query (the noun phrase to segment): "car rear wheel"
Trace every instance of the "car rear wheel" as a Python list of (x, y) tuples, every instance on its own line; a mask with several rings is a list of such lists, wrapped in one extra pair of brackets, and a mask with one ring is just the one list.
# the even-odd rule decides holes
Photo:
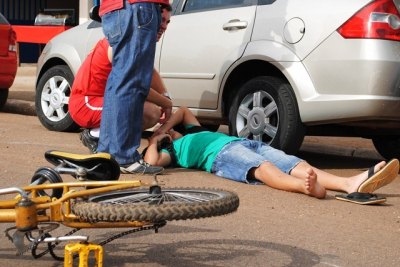
[(379, 136), (373, 138), (373, 143), (376, 149), (379, 153), (383, 157), (388, 160), (395, 158), (400, 159), (400, 136)]
[(294, 154), (298, 151), (304, 139), (305, 129), (300, 119), (298, 108), (295, 96), (290, 85), (286, 82), (276, 77), (263, 76), (252, 79), (243, 85), (237, 93), (230, 108), (229, 123), (229, 128), (230, 134), (255, 140), (262, 141), (276, 148), (283, 150), (287, 153)]
[(79, 127), (72, 119), (68, 111), (68, 103), (74, 77), (70, 69), (64, 65), (58, 65), (60, 66), (55, 66), (47, 70), (40, 79), (36, 91), (35, 103), (37, 115), (40, 121), (47, 129), (55, 131), (76, 131)]
[(4, 106), (7, 100), (8, 96), (9, 89), (1, 89), (0, 87), (0, 109), (1, 111)]

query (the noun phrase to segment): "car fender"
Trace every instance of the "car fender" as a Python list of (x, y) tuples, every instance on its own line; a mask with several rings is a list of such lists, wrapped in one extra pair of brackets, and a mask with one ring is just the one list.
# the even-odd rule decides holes
[[(267, 62), (277, 68), (288, 81), (292, 87), (297, 99), (301, 118), (303, 119), (302, 110), (306, 107), (307, 103), (306, 100), (314, 98), (319, 95), (305, 67), (301, 61), (290, 48), (278, 43), (265, 40), (263, 41), (257, 41), (248, 43), (242, 57), (241, 57), (228, 68), (221, 84), (221, 88), (224, 88), (228, 78), (235, 69), (242, 64), (254, 60)], [(223, 90), (220, 90), (220, 99), (222, 99)]]
[[(38, 81), (45, 71), (55, 65), (63, 64), (67, 65), (75, 76), (82, 63), (97, 41), (103, 37), (101, 26), (98, 22), (89, 21), (82, 24), (60, 34), (51, 39), (45, 47), (38, 61), (37, 80)], [(76, 38), (76, 36), (81, 36), (81, 38)]]
[[(77, 72), (82, 63), (82, 59), (78, 52), (73, 46), (63, 43), (57, 43), (54, 47), (50, 41), (46, 46), (41, 55), (38, 62), (37, 76), (36, 85), (40, 79), (43, 74), (50, 68), (54, 66), (62, 64), (68, 66), (75, 76)], [(68, 55), (68, 59), (66, 56), (64, 55)], [(48, 52), (51, 50), (51, 53)]]

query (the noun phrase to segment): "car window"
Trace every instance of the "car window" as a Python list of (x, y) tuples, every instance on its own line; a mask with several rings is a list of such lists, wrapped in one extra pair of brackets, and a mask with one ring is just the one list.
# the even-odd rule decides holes
[(171, 13), (174, 14), (174, 12), (176, 9), (176, 8), (178, 5), (180, 1), (176, 0), (170, 0), (170, 4), (172, 8), (173, 12)]
[(9, 24), (9, 23), (5, 17), (1, 14), (0, 15), (0, 24)]
[(273, 3), (277, 0), (258, 0), (258, 5), (268, 5)]
[(252, 5), (255, 2), (252, 0), (187, 0), (184, 5), (182, 12), (194, 12), (219, 9), (228, 8), (248, 6)]
[(90, 29), (102, 27), (102, 26), (101, 22), (96, 21), (92, 20), (89, 24), (87, 28), (88, 29)]

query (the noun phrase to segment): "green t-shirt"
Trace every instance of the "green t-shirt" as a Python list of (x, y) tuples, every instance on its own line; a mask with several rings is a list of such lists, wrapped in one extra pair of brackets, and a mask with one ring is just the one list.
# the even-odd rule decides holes
[[(188, 134), (180, 138), (173, 141), (173, 146), (175, 154), (176, 164), (182, 167), (187, 168), (192, 168), (199, 169), (211, 172), (213, 163), (217, 155), (225, 145), (233, 141), (240, 140), (242, 138), (231, 136), (218, 132), (203, 131), (198, 133)], [(168, 153), (166, 149), (161, 151)]]

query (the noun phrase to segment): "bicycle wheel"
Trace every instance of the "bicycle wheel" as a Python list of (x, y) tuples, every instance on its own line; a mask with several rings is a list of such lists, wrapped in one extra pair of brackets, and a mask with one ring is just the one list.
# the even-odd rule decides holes
[(130, 190), (109, 193), (92, 197), (88, 200), (82, 201), (77, 201), (72, 208), (73, 212), (83, 220), (92, 222), (97, 221), (119, 222), (138, 221), (150, 221), (150, 222), (193, 219), (224, 215), (236, 211), (239, 205), (239, 197), (234, 193), (217, 189), (172, 188), (170, 189), (162, 189), (162, 191), (150, 193), (148, 189)]

